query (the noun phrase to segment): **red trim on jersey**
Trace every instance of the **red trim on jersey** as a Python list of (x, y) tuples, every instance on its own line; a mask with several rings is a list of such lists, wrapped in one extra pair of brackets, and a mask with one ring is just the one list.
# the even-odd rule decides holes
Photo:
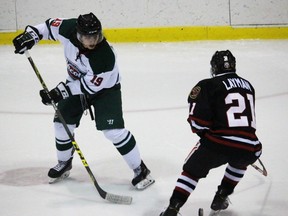
[(209, 130), (214, 134), (229, 135), (241, 136), (248, 137), (252, 139), (256, 139), (257, 141), (257, 136), (253, 133), (248, 132), (244, 131), (235, 130), (227, 129), (222, 129), (220, 130)]
[(206, 132), (205, 137), (212, 141), (217, 143), (223, 145), (235, 148), (237, 148), (253, 152), (256, 150), (260, 150), (260, 144), (255, 150), (255, 146), (254, 145), (244, 144), (246, 143), (241, 144), (240, 142), (240, 144), (229, 140), (228, 142), (228, 140), (224, 140), (220, 138), (215, 137), (207, 133)]
[(190, 114), (187, 120), (189, 121), (190, 120), (191, 121), (192, 120), (198, 123), (201, 123), (199, 124), (203, 127), (208, 127), (212, 125), (212, 121), (208, 121), (201, 119), (195, 117), (191, 115)]

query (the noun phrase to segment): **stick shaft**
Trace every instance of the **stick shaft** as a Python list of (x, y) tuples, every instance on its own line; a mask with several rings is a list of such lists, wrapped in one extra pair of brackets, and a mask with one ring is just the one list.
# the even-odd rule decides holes
[(250, 165), (258, 171), (265, 176), (269, 175), (268, 174), (268, 173), (263, 163), (260, 159), (259, 157), (258, 160), (260, 164), (262, 167), (263, 168), (261, 168), (255, 164), (252, 164)]

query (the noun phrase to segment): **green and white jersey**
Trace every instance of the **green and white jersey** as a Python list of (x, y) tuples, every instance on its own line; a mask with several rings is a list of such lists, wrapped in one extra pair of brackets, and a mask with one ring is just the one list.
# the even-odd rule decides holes
[(66, 60), (68, 76), (67, 78), (69, 87), (73, 95), (86, 93), (90, 94), (94, 94), (103, 89), (111, 88), (112, 87), (120, 82), (120, 77), (115, 54), (113, 50), (105, 38), (92, 50), (85, 49), (76, 38), (76, 23), (77, 19), (67, 19), (57, 18), (55, 19), (49, 19), (44, 23), (35, 26), (43, 37), (42, 39), (60, 41), (64, 46), (64, 52)]

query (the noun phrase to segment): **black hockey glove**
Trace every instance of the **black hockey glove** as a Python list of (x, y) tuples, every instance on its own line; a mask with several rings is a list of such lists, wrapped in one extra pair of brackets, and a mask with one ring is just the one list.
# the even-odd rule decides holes
[(60, 100), (68, 98), (71, 94), (69, 87), (68, 87), (62, 82), (60, 82), (56, 87), (49, 92), (49, 94), (43, 89), (44, 90), (40, 90), (40, 95), (42, 99), (42, 103), (46, 105), (50, 105), (52, 104), (52, 100), (56, 103), (58, 103)]
[(23, 54), (25, 50), (29, 50), (30, 49), (37, 43), (42, 39), (42, 35), (40, 35), (38, 30), (35, 27), (31, 26), (27, 26), (25, 30), (26, 31), (22, 33), (13, 39), (13, 43), (15, 47), (15, 53)]

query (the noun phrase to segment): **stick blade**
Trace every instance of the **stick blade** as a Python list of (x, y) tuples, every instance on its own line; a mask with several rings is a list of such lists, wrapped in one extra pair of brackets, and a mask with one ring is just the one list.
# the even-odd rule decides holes
[(107, 193), (105, 197), (105, 200), (107, 200), (114, 203), (119, 204), (123, 204), (130, 205), (132, 202), (133, 198), (129, 196), (124, 196), (118, 195)]

